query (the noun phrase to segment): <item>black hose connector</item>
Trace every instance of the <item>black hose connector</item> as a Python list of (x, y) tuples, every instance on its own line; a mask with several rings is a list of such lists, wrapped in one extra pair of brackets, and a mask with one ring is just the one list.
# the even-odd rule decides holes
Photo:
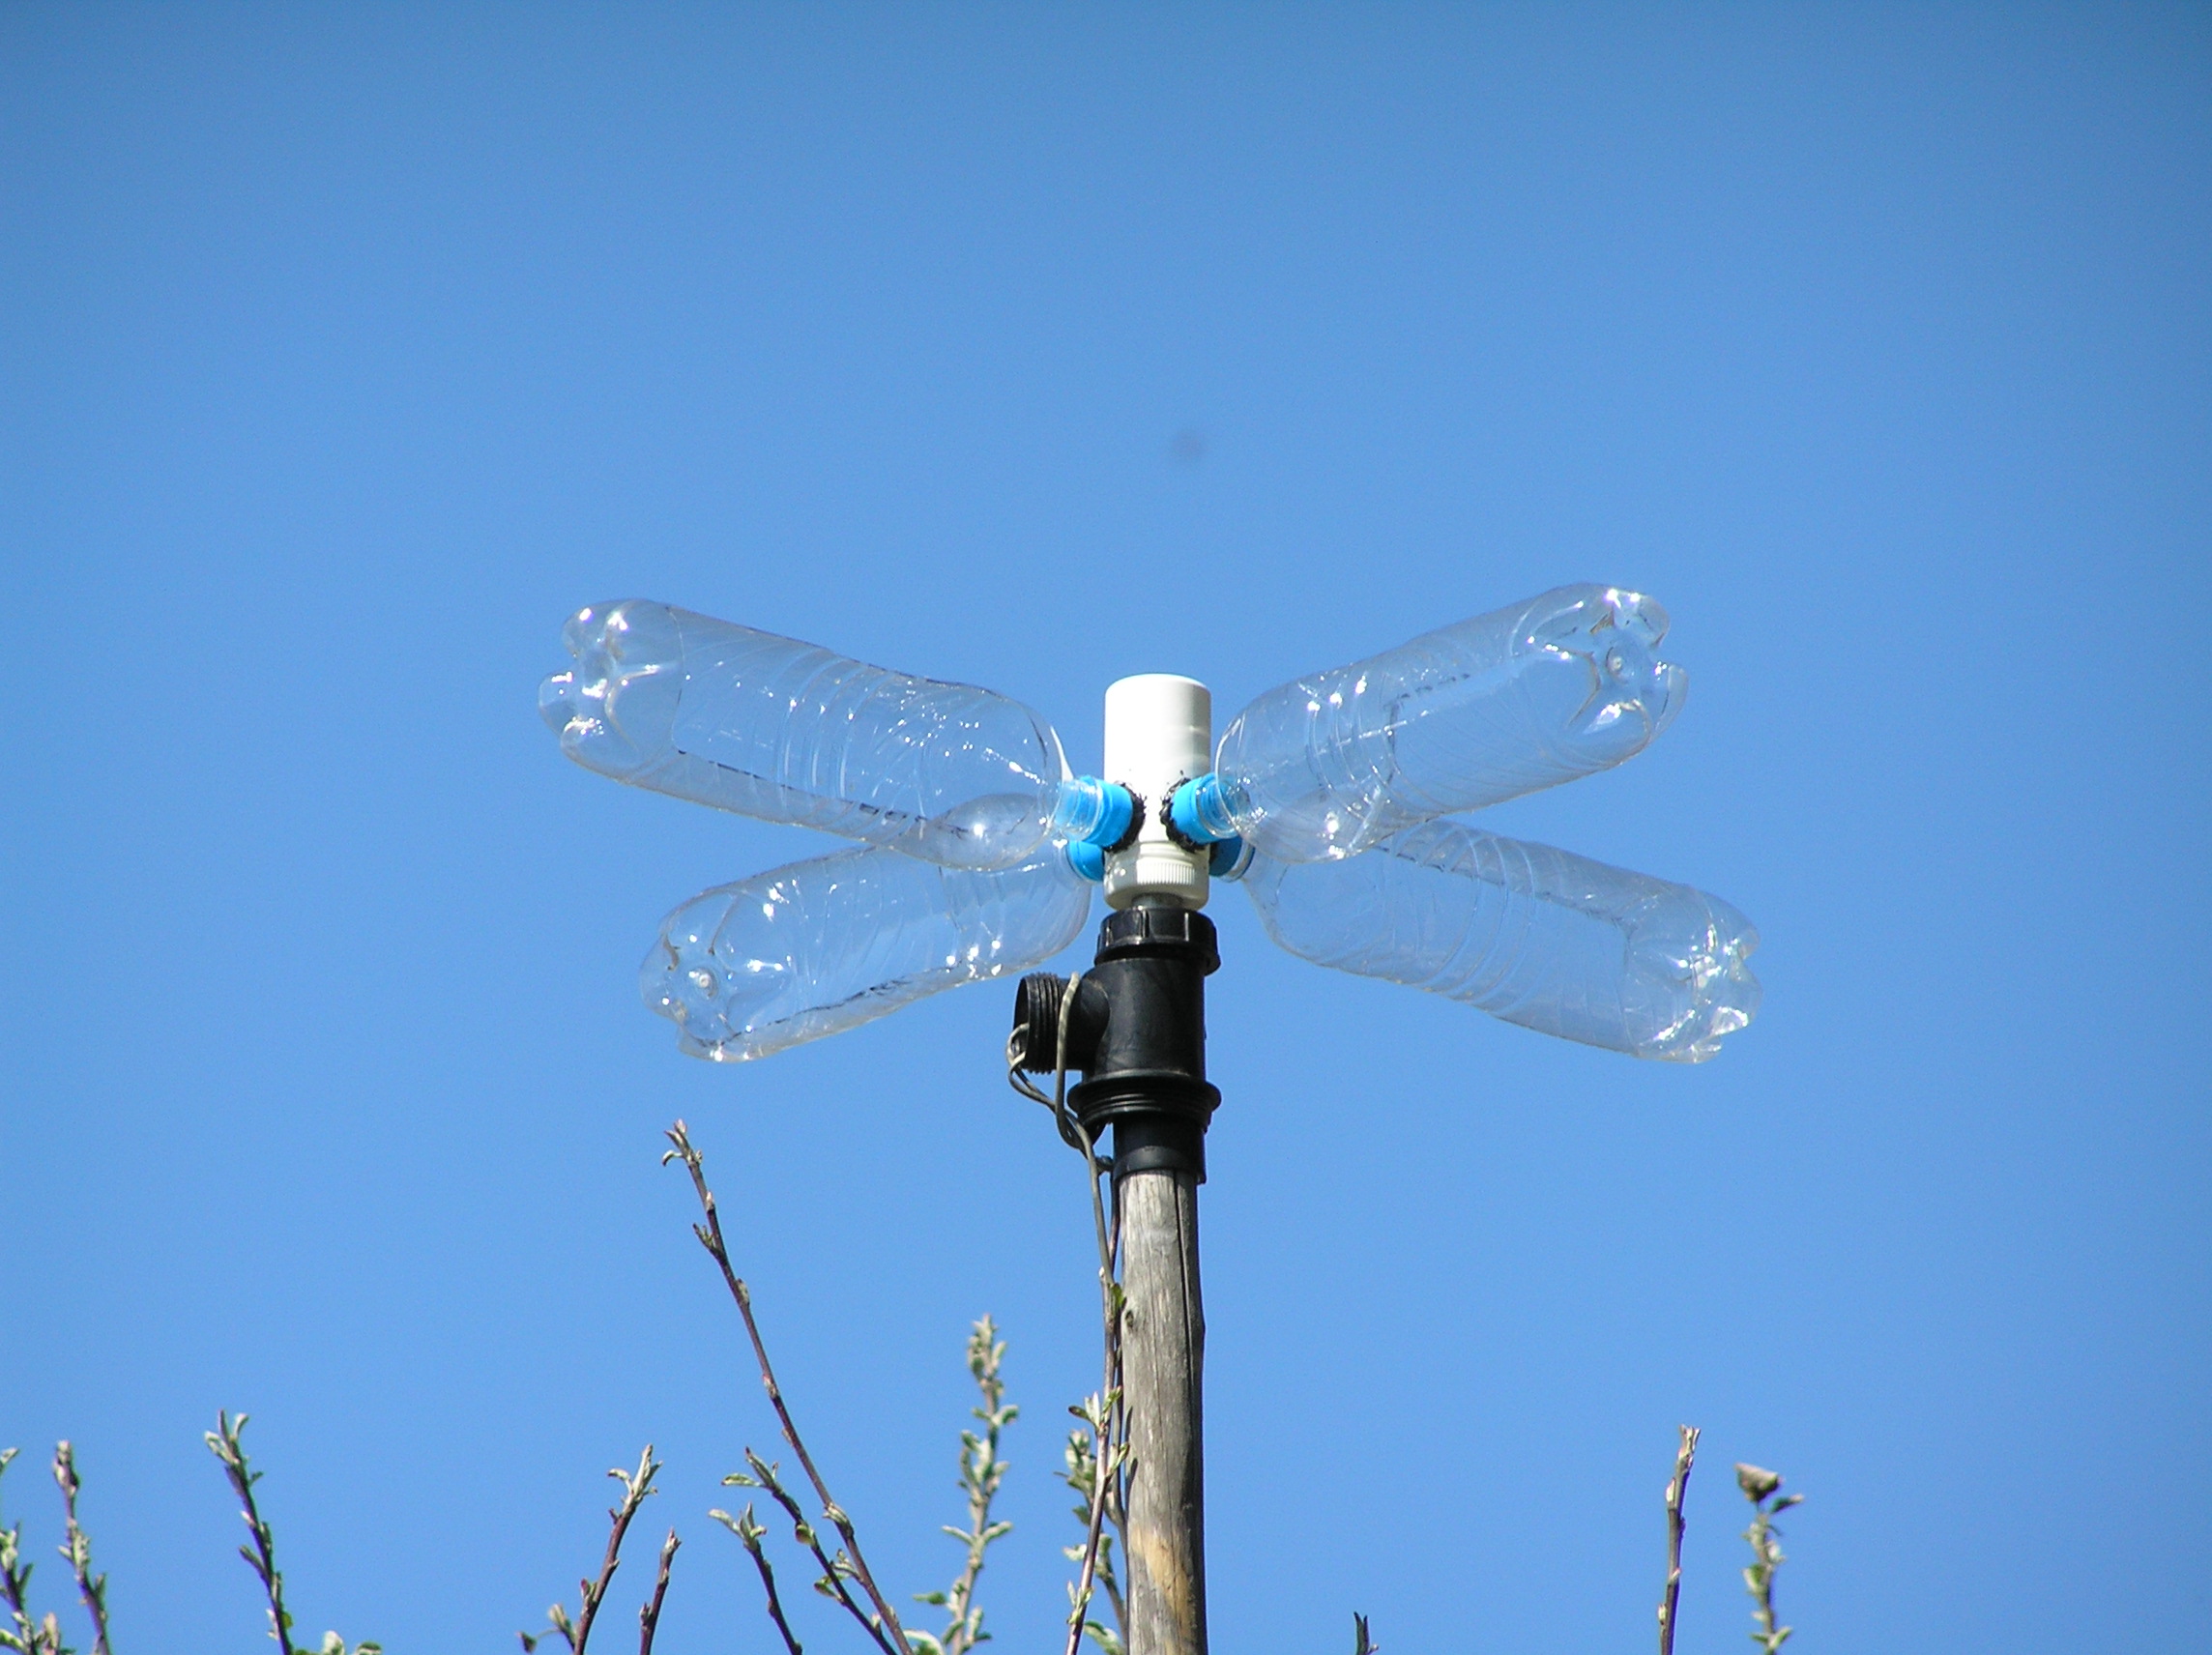
[(1069, 1071), (1089, 1069), (1109, 1013), (1105, 989), (1086, 975), (1079, 983), (1073, 1006), (1068, 1009), (1064, 1055), (1060, 1052), (1062, 1011), (1071, 979), (1049, 972), (1023, 976), (1017, 987), (1014, 1021), (1022, 1071), (1051, 1075), (1060, 1065), (1062, 1055)]
[[(1214, 927), (1203, 914), (1175, 907), (1144, 905), (1109, 915), (1101, 927), (1094, 966), (1082, 976), (1066, 1014), (1065, 1064), (1086, 1077), (1066, 1094), (1076, 1118), (1093, 1140), (1112, 1125), (1115, 1175), (1159, 1169), (1187, 1172), (1204, 1181), (1204, 1134), (1221, 1095), (1205, 1078), (1204, 979), (1220, 965)], [(1062, 1008), (1069, 979), (1049, 973), (1024, 977), (1016, 994), (1015, 1024), (1025, 1071), (1051, 1073), (1058, 1064)]]

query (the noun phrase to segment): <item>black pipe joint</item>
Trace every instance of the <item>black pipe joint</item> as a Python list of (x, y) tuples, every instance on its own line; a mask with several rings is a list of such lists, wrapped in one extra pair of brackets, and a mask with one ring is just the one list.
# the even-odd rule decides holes
[(1115, 1175), (1157, 1169), (1188, 1172), (1204, 1181), (1204, 1134), (1221, 1094), (1205, 1078), (1204, 979), (1220, 965), (1214, 928), (1203, 914), (1179, 908), (1144, 906), (1110, 914), (1101, 926), (1094, 966), (1078, 980), (1072, 1003), (1066, 1001), (1070, 979), (1050, 973), (1025, 976), (1016, 992), (1015, 1020), (1024, 1070), (1050, 1074), (1060, 1065), (1063, 1003), (1065, 1031), (1064, 1065), (1085, 1075), (1067, 1095), (1076, 1118), (1094, 1141), (1107, 1125), (1113, 1126)]

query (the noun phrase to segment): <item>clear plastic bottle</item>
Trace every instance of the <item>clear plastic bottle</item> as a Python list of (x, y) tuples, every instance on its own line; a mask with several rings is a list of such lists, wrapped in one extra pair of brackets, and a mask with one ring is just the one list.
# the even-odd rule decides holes
[(1750, 1023), (1761, 991), (1748, 965), (1759, 936), (1746, 917), (1721, 898), (1539, 845), (1519, 843), (1446, 821), (1410, 828), (1356, 857), (1295, 864), (1258, 855), (1243, 882), (1270, 936), (1287, 950), (1317, 963), (1438, 993), (1537, 1031), (1651, 1059), (1696, 1063), (1715, 1055), (1724, 1036)]
[(1053, 837), (1117, 836), (1115, 790), (1070, 776), (1054, 729), (1030, 708), (984, 689), (904, 675), (841, 657), (814, 646), (647, 600), (629, 599), (582, 609), (563, 629), (576, 667), (543, 681), (539, 708), (570, 759), (619, 780), (766, 820), (816, 828), (952, 866), (991, 869), (1023, 863)]
[(918, 999), (964, 983), (1028, 971), (1064, 948), (1083, 929), (1093, 888), (1072, 870), (1060, 847), (1050, 845), (1016, 867), (992, 872), (922, 862), (889, 848), (860, 847), (771, 870), (696, 896), (669, 915), (640, 972), (647, 1005), (676, 1022), (684, 1051), (724, 1062), (755, 1059), (873, 1020)]
[(1217, 744), (1214, 774), (1188, 791), (1184, 830), (1217, 840), (1239, 834), (1274, 858), (1295, 861), (1350, 857), (1404, 828), (1443, 815), (1477, 808), (1619, 764), (1645, 746), (1676, 715), (1685, 694), (1686, 674), (1654, 655), (1669, 624), (1661, 606), (1641, 595), (1597, 585), (1576, 585), (1424, 635), (1382, 654), (1295, 681), (1262, 695), (1238, 714)]

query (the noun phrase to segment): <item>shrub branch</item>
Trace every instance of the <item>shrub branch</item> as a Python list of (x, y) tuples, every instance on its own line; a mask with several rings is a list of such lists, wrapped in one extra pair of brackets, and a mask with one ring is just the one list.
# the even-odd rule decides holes
[[(647, 1444), (634, 1473), (613, 1466), (606, 1474), (623, 1485), (623, 1498), (609, 1510), (610, 1531), (597, 1579), (579, 1581), (579, 1610), (572, 1621), (561, 1602), (548, 1607), (548, 1625), (544, 1633), (518, 1635), (524, 1652), (533, 1651), (546, 1636), (560, 1636), (572, 1655), (585, 1655), (589, 1638), (620, 1561), (621, 1550), (629, 1527), (645, 1498), (658, 1492), (653, 1484), (662, 1466)], [(645, 1625), (645, 1649), (649, 1651), (654, 1628), (656, 1624), (660, 1600), (665, 1593), (669, 1564), (679, 1542), (672, 1531), (662, 1553), (660, 1574), (652, 1603), (640, 1613)]]
[(965, 1430), (961, 1434), (960, 1484), (968, 1499), (967, 1528), (946, 1525), (943, 1531), (966, 1547), (963, 1569), (947, 1590), (917, 1594), (917, 1601), (946, 1609), (949, 1620), (940, 1638), (909, 1633), (924, 1655), (965, 1655), (990, 1638), (974, 1597), (989, 1546), (1012, 1530), (1011, 1523), (992, 1520), (993, 1503), (1008, 1466), (998, 1457), (1002, 1431), (1018, 1417), (1019, 1408), (1005, 1402), (1001, 1370), (1006, 1348), (991, 1317), (986, 1316), (973, 1325), (966, 1350), (968, 1368), (980, 1392), (981, 1405), (970, 1411), (983, 1426), (983, 1435)]
[(249, 1416), (243, 1412), (234, 1418), (219, 1410), (217, 1431), (205, 1434), (205, 1442), (222, 1465), (249, 1533), (251, 1544), (239, 1550), (264, 1589), (272, 1636), (284, 1655), (382, 1655), (381, 1646), (366, 1640), (350, 1650), (336, 1631), (327, 1632), (318, 1652), (306, 1652), (292, 1643), (289, 1634), (294, 1622), (285, 1605), (282, 1575), (276, 1561), (273, 1529), (259, 1512), (253, 1490), (263, 1474), (252, 1470), (241, 1437)]
[[(57, 1618), (50, 1612), (41, 1621), (33, 1622), (27, 1604), (27, 1592), (34, 1566), (21, 1561), (20, 1551), (20, 1524), (0, 1530), (0, 1602), (4, 1602), (14, 1627), (0, 1629), (0, 1648), (26, 1655), (65, 1655)], [(0, 1474), (4, 1472), (19, 1451), (13, 1447), (0, 1451)]]
[(769, 1615), (778, 1631), (789, 1655), (802, 1655), (801, 1647), (789, 1626), (779, 1597), (772, 1569), (760, 1540), (766, 1531), (755, 1517), (753, 1507), (749, 1504), (735, 1518), (717, 1508), (709, 1515), (720, 1522), (738, 1537), (749, 1554), (761, 1578)]
[(660, 1552), (655, 1582), (652, 1597), (640, 1610), (640, 1655), (651, 1655), (663, 1603), (670, 1580), (672, 1560), (682, 1542), (672, 1528), (668, 1533)]
[(1674, 1472), (1664, 1494), (1668, 1524), (1668, 1571), (1658, 1613), (1659, 1655), (1674, 1655), (1681, 1568), (1681, 1550), (1685, 1527), (1683, 1502), (1701, 1434), (1698, 1428), (1681, 1424)]
[[(673, 1146), (662, 1160), (680, 1159), (687, 1170), (704, 1213), (706, 1224), (692, 1226), (695, 1234), (716, 1263), (746, 1328), (761, 1377), (784, 1436), (822, 1503), (823, 1516), (836, 1530), (843, 1545), (842, 1556), (873, 1607), (882, 1631), (900, 1655), (914, 1655), (895, 1612), (877, 1586), (861, 1553), (853, 1523), (834, 1499), (801, 1438), (777, 1382), (751, 1305), (749, 1290), (731, 1265), (714, 1197), (703, 1176), (703, 1155), (690, 1144), (685, 1123), (680, 1119), (666, 1134)], [(834, 1582), (838, 1572), (832, 1567), (829, 1576)]]
[(1774, 1575), (1786, 1559), (1779, 1543), (1781, 1533), (1772, 1521), (1782, 1512), (1802, 1501), (1802, 1495), (1779, 1495), (1785, 1479), (1780, 1474), (1741, 1462), (1734, 1466), (1739, 1487), (1753, 1506), (1756, 1517), (1742, 1536), (1751, 1546), (1754, 1560), (1742, 1570), (1747, 1592), (1755, 1602), (1753, 1616), (1758, 1629), (1749, 1635), (1765, 1655), (1774, 1655), (1793, 1633), (1790, 1626), (1778, 1626), (1773, 1598)]
[(54, 1478), (63, 1495), (65, 1517), (65, 1543), (60, 1549), (61, 1554), (70, 1564), (80, 1597), (94, 1628), (94, 1655), (111, 1655), (105, 1600), (106, 1575), (92, 1575), (90, 1542), (77, 1518), (77, 1498), (81, 1486), (74, 1464), (72, 1444), (65, 1439), (56, 1445), (52, 1467)]

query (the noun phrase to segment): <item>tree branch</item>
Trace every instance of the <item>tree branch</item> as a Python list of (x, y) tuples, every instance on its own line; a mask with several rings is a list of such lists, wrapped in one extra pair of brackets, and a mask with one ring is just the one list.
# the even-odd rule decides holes
[(610, 1533), (599, 1575), (596, 1582), (579, 1582), (582, 1593), (574, 1634), (568, 1640), (574, 1655), (584, 1655), (591, 1630), (620, 1562), (620, 1552), (628, 1528), (644, 1498), (655, 1492), (652, 1484), (662, 1465), (654, 1459), (651, 1443), (642, 1452), (637, 1472), (633, 1476), (615, 1466), (606, 1473), (624, 1484), (624, 1497), (618, 1506), (609, 1509)]
[(639, 1655), (651, 1655), (665, 1594), (669, 1584), (672, 1560), (681, 1544), (678, 1534), (671, 1528), (660, 1552), (656, 1580), (651, 1600), (640, 1609), (641, 1639)]
[(1678, 1426), (1679, 1439), (1673, 1476), (1665, 1492), (1669, 1537), (1669, 1566), (1661, 1602), (1658, 1611), (1659, 1655), (1673, 1655), (1675, 1638), (1678, 1594), (1681, 1576), (1680, 1557), (1685, 1526), (1683, 1502), (1701, 1433), (1700, 1429), (1686, 1425)]
[(844, 1582), (850, 1569), (841, 1566), (842, 1553), (834, 1558), (821, 1546), (819, 1531), (807, 1521), (801, 1507), (779, 1480), (776, 1467), (748, 1447), (744, 1450), (753, 1474), (734, 1473), (724, 1478), (724, 1484), (761, 1488), (782, 1507), (794, 1524), (794, 1539), (809, 1551), (825, 1573), (816, 1581), (816, 1588), (845, 1609), (876, 1643), (884, 1655), (896, 1655), (879, 1621), (870, 1617), (852, 1597)]
[(833, 1498), (800, 1437), (777, 1382), (750, 1303), (749, 1291), (730, 1263), (714, 1198), (703, 1176), (703, 1156), (690, 1144), (685, 1123), (680, 1119), (666, 1134), (674, 1147), (662, 1160), (681, 1159), (689, 1175), (705, 1215), (706, 1225), (693, 1225), (694, 1233), (717, 1264), (746, 1327), (763, 1381), (786, 1439), (799, 1460), (823, 1505), (824, 1516), (837, 1529), (854, 1573), (901, 1655), (913, 1654), (894, 1611), (876, 1585), (862, 1556), (851, 1520)]
[[(652, 1444), (646, 1445), (634, 1475), (615, 1466), (606, 1473), (624, 1484), (624, 1498), (609, 1510), (610, 1533), (597, 1580), (578, 1582), (581, 1595), (577, 1618), (572, 1623), (559, 1601), (548, 1608), (548, 1632), (561, 1636), (572, 1655), (584, 1655), (590, 1633), (620, 1562), (620, 1552), (628, 1528), (644, 1499), (657, 1492), (653, 1483), (662, 1464), (655, 1459)], [(518, 1634), (524, 1652), (533, 1651), (546, 1634)], [(663, 1590), (666, 1567), (674, 1549), (672, 1544), (663, 1553)]]
[(765, 1530), (755, 1518), (750, 1504), (735, 1519), (719, 1508), (709, 1513), (738, 1536), (751, 1557), (762, 1580), (769, 1614), (782, 1639), (788, 1655), (803, 1655), (802, 1648), (792, 1632), (781, 1606), (771, 1567), (760, 1542)]

